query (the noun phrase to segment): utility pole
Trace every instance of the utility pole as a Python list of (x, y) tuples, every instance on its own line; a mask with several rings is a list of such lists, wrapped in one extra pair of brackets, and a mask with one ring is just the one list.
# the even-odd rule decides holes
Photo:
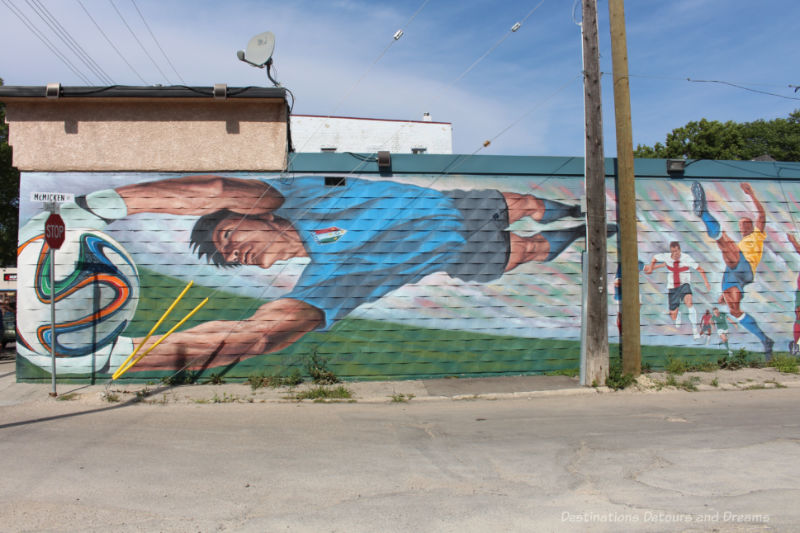
[(638, 251), (634, 165), (626, 35), (624, 12), (624, 0), (609, 0), (609, 6), (616, 130), (618, 173), (618, 219), (620, 228), (619, 237), (619, 260), (621, 264), (621, 333), (620, 346), (623, 372), (638, 376), (641, 372), (640, 321)]
[(585, 293), (586, 317), (584, 345), (583, 385), (604, 385), (608, 374), (608, 309), (606, 251), (606, 207), (605, 166), (602, 131), (602, 110), (599, 59), (599, 47), (596, 0), (583, 0), (582, 21), (585, 121), (585, 181), (587, 216), (586, 276)]

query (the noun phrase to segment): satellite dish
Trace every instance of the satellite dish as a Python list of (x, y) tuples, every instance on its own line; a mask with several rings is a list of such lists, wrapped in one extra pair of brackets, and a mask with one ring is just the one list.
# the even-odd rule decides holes
[(275, 37), (272, 32), (267, 31), (253, 37), (249, 42), (245, 51), (238, 51), (237, 56), (240, 60), (258, 68), (262, 68), (270, 63), (275, 44)]

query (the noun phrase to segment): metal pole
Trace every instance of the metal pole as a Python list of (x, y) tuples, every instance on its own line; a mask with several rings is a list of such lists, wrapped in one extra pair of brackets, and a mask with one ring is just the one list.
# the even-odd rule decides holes
[(55, 251), (52, 247), (49, 251), (50, 267), (50, 286), (51, 308), (51, 367), (52, 389), (50, 393), (51, 397), (57, 397), (56, 384), (56, 360), (55, 343), (56, 341), (55, 324)]
[[(52, 389), (49, 394), (52, 398), (57, 396), (56, 383), (56, 352), (55, 347), (56, 339), (55, 316), (55, 302), (56, 298), (55, 291), (55, 250), (51, 247), (49, 251), (50, 269), (50, 287), (51, 309), (51, 375)], [(47, 203), (46, 207), (52, 215), (59, 213), (59, 207), (57, 203)]]

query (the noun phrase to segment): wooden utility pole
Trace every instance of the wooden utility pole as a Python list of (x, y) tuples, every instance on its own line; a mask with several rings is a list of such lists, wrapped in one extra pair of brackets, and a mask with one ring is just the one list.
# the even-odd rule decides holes
[(606, 206), (605, 167), (602, 132), (602, 111), (596, 0), (583, 0), (582, 25), (584, 79), (585, 127), (585, 181), (587, 216), (587, 254), (585, 294), (586, 316), (584, 346), (584, 370), (582, 378), (584, 385), (604, 385), (608, 374), (608, 308), (606, 260)]
[(621, 342), (622, 372), (638, 376), (641, 371), (639, 284), (637, 223), (636, 219), (635, 182), (632, 133), (625, 22), (624, 15), (624, 0), (609, 0), (609, 6), (616, 130), (618, 173), (618, 219), (620, 228), (619, 237), (619, 260), (621, 264)]

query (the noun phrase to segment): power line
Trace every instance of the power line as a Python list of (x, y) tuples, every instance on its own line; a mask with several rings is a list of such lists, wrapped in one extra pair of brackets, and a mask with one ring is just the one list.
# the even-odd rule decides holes
[(81, 0), (76, 0), (88, 17), (92, 22), (111, 47), (123, 61), (140, 80), (143, 85), (149, 85), (139, 73), (124, 56), (109, 38), (98, 23), (92, 16), (84, 5)]
[(113, 0), (109, 0), (109, 2), (112, 6), (120, 18), (140, 47), (145, 54), (150, 60), (165, 80), (171, 85), (171, 81), (169, 79), (156, 62), (141, 42), (136, 34), (126, 20), (115, 4)]
[(72, 36), (49, 10), (38, 0), (25, 0), (28, 5), (39, 17), (94, 75), (104, 84), (114, 84), (113, 80), (94, 60)]
[(90, 80), (63, 54), (57, 48), (33, 23), (22, 11), (8, 0), (2, 0), (3, 2), (32, 33), (43, 42), (48, 49), (59, 59), (78, 77), (87, 85), (91, 85)]
[(142, 20), (142, 21), (165, 59), (175, 74), (182, 83), (186, 84), (185, 80), (182, 78), (160, 44), (158, 40), (151, 29), (144, 16), (138, 6), (135, 0), (131, 0), (131, 1)]
[[(392, 46), (396, 42), (403, 36), (404, 30), (417, 16), (428, 3), (431, 0), (424, 0), (420, 6), (405, 23), (404, 25), (393, 34), (392, 39), (373, 62), (369, 66), (362, 75), (348, 90), (341, 98), (327, 117), (330, 118), (336, 113), (339, 108), (361, 82), (369, 73), (375, 65), (379, 62)], [(302, 149), (322, 127), (321, 124), (307, 139), (303, 146), (299, 147)], [(287, 166), (290, 166), (295, 156), (292, 156)], [(296, 150), (295, 154), (299, 152), (300, 150)]]
[(751, 92), (773, 96), (786, 99), (795, 100), (800, 100), (800, 98), (796, 97), (786, 96), (766, 91), (750, 88), (725, 81), (717, 80), (699, 80), (688, 78), (686, 78), (687, 81), (695, 83), (713, 83), (726, 85), (744, 90)]
[(509, 37), (518, 30), (537, 9), (543, 4), (545, 0), (541, 0), (523, 19), (515, 23), (504, 35), (504, 36), (500, 39), (475, 61), (459, 76), (451, 83), (451, 85), (456, 83), (469, 73), (473, 68), (498, 47)]
[[(756, 89), (746, 86), (741, 82), (733, 82), (722, 80), (715, 80), (693, 79), (689, 77), (681, 78), (675, 77), (640, 75), (629, 74), (629, 78), (658, 79), (676, 81), (685, 81), (693, 83), (702, 83), (721, 84), (751, 92), (792, 100), (800, 100), (800, 98), (778, 94), (773, 92)], [(766, 87), (783, 87), (780, 85), (754, 84), (748, 84), (751, 85)], [(789, 88), (794, 88), (797, 93), (796, 85), (788, 85)]]

